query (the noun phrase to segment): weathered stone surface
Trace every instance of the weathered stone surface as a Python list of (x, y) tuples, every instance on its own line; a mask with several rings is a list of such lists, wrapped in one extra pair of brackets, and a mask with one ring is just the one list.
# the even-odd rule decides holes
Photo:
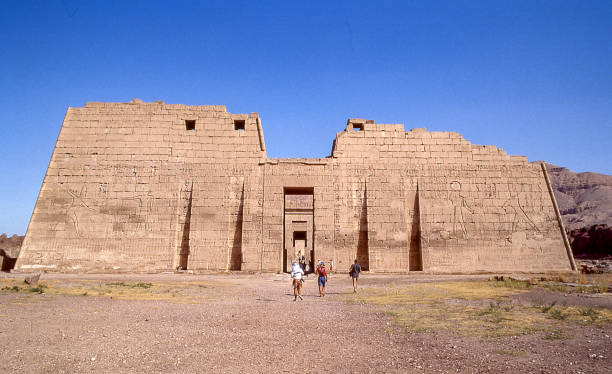
[(356, 257), (366, 270), (382, 272), (432, 271), (437, 272), (516, 271), (571, 270), (573, 260), (566, 250), (549, 185), (540, 166), (527, 163), (524, 157), (510, 156), (497, 147), (473, 145), (454, 132), (405, 131), (402, 124), (380, 124), (360, 119), (349, 119), (344, 131), (337, 133), (330, 156), (322, 159), (267, 159), (261, 122), (257, 114), (229, 114), (223, 106), (190, 106), (135, 102), (129, 103), (87, 103), (84, 108), (69, 108), (38, 198), (16, 268), (22, 271), (156, 271), (172, 269), (216, 270), (281, 271), (301, 252), (310, 260), (334, 261), (338, 270), (346, 270)]

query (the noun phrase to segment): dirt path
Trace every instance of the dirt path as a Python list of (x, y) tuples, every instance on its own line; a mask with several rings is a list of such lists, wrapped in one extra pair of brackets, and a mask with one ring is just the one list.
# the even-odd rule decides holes
[[(565, 340), (548, 339), (541, 334), (491, 339), (457, 335), (442, 330), (428, 333), (411, 333), (393, 324), (389, 316), (372, 305), (346, 303), (352, 292), (348, 277), (337, 275), (331, 278), (327, 297), (319, 298), (314, 280), (307, 280), (305, 287), (305, 300), (294, 303), (287, 275), (214, 275), (198, 276), (163, 274), (159, 275), (94, 275), (84, 276), (44, 275), (41, 281), (68, 284), (76, 282), (153, 282), (179, 284), (179, 295), (205, 295), (208, 301), (196, 304), (158, 300), (119, 300), (109, 297), (73, 296), (0, 291), (0, 372), (7, 373), (78, 373), (85, 372), (108, 373), (198, 373), (215, 371), (224, 373), (275, 372), (403, 373), (408, 372), (488, 372), (601, 373), (610, 372), (612, 352), (612, 327), (576, 326)], [(363, 287), (464, 279), (460, 276), (441, 277), (371, 276), (363, 278)], [(205, 282), (216, 282), (214, 287), (207, 287)]]

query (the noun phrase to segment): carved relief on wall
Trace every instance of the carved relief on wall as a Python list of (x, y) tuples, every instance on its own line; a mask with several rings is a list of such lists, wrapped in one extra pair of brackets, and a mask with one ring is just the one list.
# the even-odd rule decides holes
[[(93, 185), (93, 190), (88, 191), (88, 184), (82, 184), (80, 189), (68, 188), (62, 183), (58, 183), (58, 189), (67, 197), (55, 199), (59, 201), (67, 201), (60, 207), (51, 202), (50, 206), (58, 210), (64, 210), (66, 217), (65, 221), (67, 229), (73, 231), (76, 237), (83, 238), (85, 232), (96, 233), (95, 235), (109, 235), (113, 237), (124, 237), (129, 236), (144, 237), (146, 232), (152, 231), (152, 225), (147, 223), (147, 217), (153, 210), (153, 198), (150, 191), (140, 192), (140, 196), (126, 197), (119, 199), (112, 199), (108, 197), (109, 183), (99, 183)], [(51, 229), (61, 228), (59, 224), (55, 224)]]
[(461, 182), (455, 180), (450, 182), (449, 186), (448, 199), (453, 207), (452, 218), (452, 230), (447, 237), (442, 239), (468, 239), (470, 235), (467, 225), (474, 222), (473, 217), (474, 210), (464, 195)]
[(309, 195), (285, 195), (285, 209), (313, 209), (313, 195), (311, 194)]
[(506, 232), (506, 241), (510, 243), (515, 243), (516, 239), (526, 236), (516, 233), (520, 233), (533, 230), (534, 232), (541, 233), (540, 229), (521, 204), (518, 193), (514, 192), (510, 198), (504, 201), (502, 207), (507, 217), (507, 221), (511, 223), (509, 228), (509, 232)]
[(84, 213), (83, 210), (88, 211), (93, 211), (93, 208), (90, 208), (85, 202), (82, 197), (86, 194), (87, 190), (86, 186), (84, 183), (79, 190), (72, 189), (68, 188), (63, 190), (72, 198), (71, 202), (67, 210), (67, 216), (70, 223), (75, 232), (77, 237), (83, 237), (80, 229), (81, 217)]

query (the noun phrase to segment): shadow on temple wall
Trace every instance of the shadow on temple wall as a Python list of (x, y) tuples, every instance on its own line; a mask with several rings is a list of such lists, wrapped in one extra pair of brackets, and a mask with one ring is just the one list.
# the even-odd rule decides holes
[(420, 241), (421, 234), (420, 221), (420, 211), (419, 198), (418, 185), (417, 188), (417, 192), (415, 195), (413, 206), (413, 216), (411, 230), (411, 234), (409, 246), (409, 271), (423, 271), (422, 261), (422, 257)]
[(187, 206), (181, 242), (181, 246), (179, 262), (179, 269), (184, 270), (188, 269), (188, 260), (190, 252), (190, 228), (191, 218), (192, 204), (193, 188), (192, 186), (189, 196), (188, 204)]
[(359, 232), (358, 242), (357, 249), (357, 259), (363, 270), (369, 270), (369, 253), (368, 236), (367, 207), (367, 186), (364, 189), (364, 195), (362, 201), (362, 205), (360, 217)]
[(244, 187), (242, 191), (239, 205), (236, 220), (236, 224), (232, 246), (230, 258), (229, 270), (234, 270), (238, 271), (241, 270), (242, 258), (242, 238), (243, 220), (244, 198)]

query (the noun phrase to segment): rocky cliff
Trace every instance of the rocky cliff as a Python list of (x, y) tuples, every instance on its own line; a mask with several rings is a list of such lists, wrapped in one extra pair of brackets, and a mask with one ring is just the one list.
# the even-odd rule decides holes
[(612, 176), (590, 172), (578, 173), (573, 172), (563, 167), (547, 164), (547, 169), (549, 173), (561, 214), (563, 215), (567, 230), (572, 230), (604, 224), (612, 228)]
[(16, 259), (19, 254), (20, 249), (24, 236), (13, 235), (9, 238), (4, 232), (0, 237), (0, 271), (10, 271), (14, 267)]
[(19, 252), (24, 236), (13, 235), (9, 238), (6, 233), (0, 234), (0, 248), (3, 252), (0, 255), (3, 256), (15, 258), (18, 256)]
[(604, 257), (612, 255), (612, 176), (590, 172), (576, 173), (565, 168), (550, 164), (546, 164), (557, 201), (567, 229), (575, 257)]

